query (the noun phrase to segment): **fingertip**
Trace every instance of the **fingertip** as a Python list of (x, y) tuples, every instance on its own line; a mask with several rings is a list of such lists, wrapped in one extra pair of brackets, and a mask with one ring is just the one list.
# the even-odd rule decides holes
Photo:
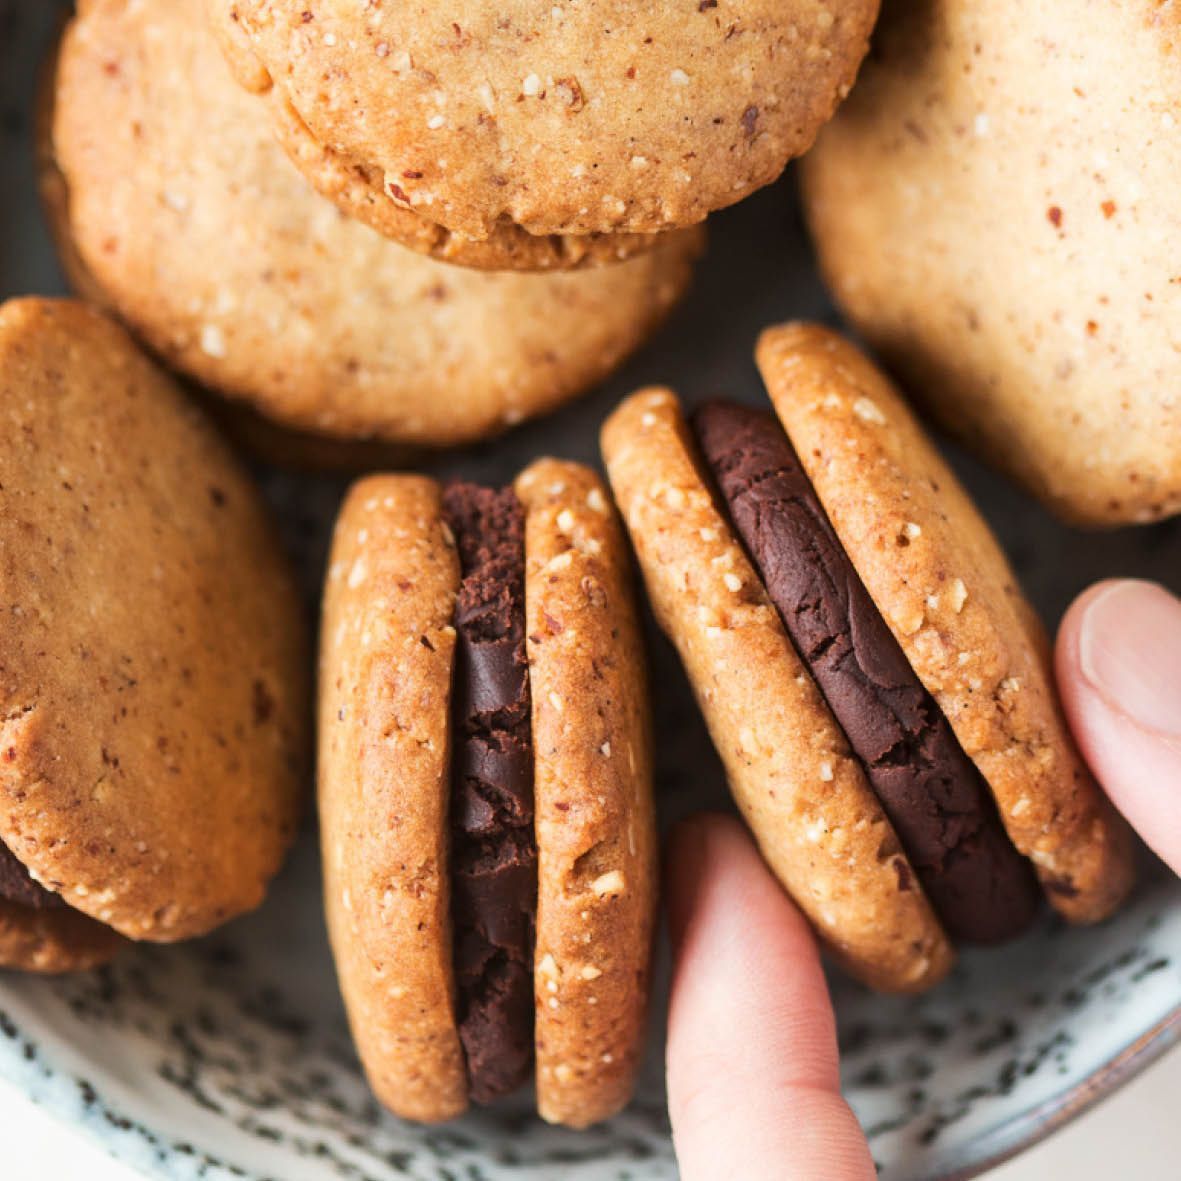
[[(767, 869), (745, 827), (730, 817), (703, 815), (680, 824), (668, 843), (668, 898), (675, 957), (668, 1040), (669, 1103), (683, 1178), (743, 1177), (745, 1181), (825, 1176), (841, 1181), (873, 1176), (868, 1151), (856, 1122), (840, 1094), (834, 1019), (814, 937), (802, 916)], [(822, 1160), (828, 1173), (815, 1172)]]
[(1070, 606), (1060, 626), (1055, 649), (1055, 672), (1064, 713), (1081, 754), (1115, 805), (1163, 859), (1181, 873), (1181, 810), (1177, 806), (1177, 785), (1181, 783), (1181, 600), (1159, 584), (1134, 580), (1107, 580), (1089, 588)]
[(1059, 625), (1054, 650), (1055, 673), (1063, 703), (1067, 705), (1067, 696), (1073, 698), (1079, 686), (1079, 642), (1082, 625), (1088, 608), (1097, 598), (1120, 581), (1113, 579), (1106, 579), (1091, 585), (1078, 595), (1068, 607)]
[(702, 869), (711, 860), (726, 863), (743, 853), (742, 845), (753, 845), (742, 823), (735, 817), (720, 813), (698, 812), (680, 821), (672, 829), (667, 838), (664, 864), (665, 890), (670, 936), (675, 955), (679, 950), (689, 916), (693, 913), (698, 892), (707, 878)]

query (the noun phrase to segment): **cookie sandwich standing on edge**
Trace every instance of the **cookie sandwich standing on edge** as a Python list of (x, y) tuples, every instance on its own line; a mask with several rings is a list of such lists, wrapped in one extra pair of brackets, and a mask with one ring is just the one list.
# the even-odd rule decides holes
[(118, 313), (141, 339), (183, 374), (290, 429), (343, 440), (373, 440), (417, 449), (470, 443), (555, 408), (592, 388), (647, 339), (682, 295), (701, 247), (700, 230), (671, 235), (644, 257), (606, 270), (570, 275), (482, 275), (421, 258), (346, 217), (308, 186), (276, 144), (264, 111), (235, 84), (206, 25), (202, 0), (159, 0), (136, 6), (113, 0), (88, 0), (70, 24), (47, 80), (41, 132), (42, 189), (64, 262), (77, 288)]
[(205, 0), (213, 25), (242, 86), (260, 97), (283, 144), (311, 183), (349, 213), (408, 246), (457, 263), (494, 269), (547, 269), (610, 263), (656, 247), (662, 233), (694, 224), (776, 179), (790, 159), (803, 153), (854, 82), (878, 8), (877, 0), (710, 0), (640, 7), (611, 0), (512, 9), (479, 0), (449, 7), (326, 3), (322, 0)]
[(503, 490), (397, 474), (368, 477), (352, 487), (336, 525), (323, 607), (319, 699), (319, 795), (328, 924), (342, 990), (361, 1060), (379, 1100), (402, 1117), (437, 1122), (510, 1093), (535, 1069), (539, 1112), (548, 1121), (581, 1127), (605, 1118), (628, 1102), (641, 1056), (648, 997), (657, 868), (647, 691), (624, 537), (598, 477), (580, 465), (540, 459)]
[(203, 934), (259, 903), (296, 833), (306, 782), (307, 643), (301, 600), (260, 496), (207, 423), (113, 321), (75, 302), (27, 299), (0, 305), (0, 399), (5, 421), (0, 456), (0, 966), (50, 972), (91, 967), (110, 958), (127, 939), (169, 942)]
[(853, 346), (821, 327), (794, 324), (764, 331), (756, 355), (777, 415), (727, 402), (706, 404), (688, 425), (673, 393), (658, 389), (633, 394), (604, 425), (603, 450), (613, 488), (635, 546), (658, 620), (680, 652), (739, 804), (772, 868), (840, 959), (858, 978), (887, 991), (915, 991), (936, 983), (952, 964), (954, 941), (996, 943), (1020, 933), (1034, 917), (1040, 888), (1065, 918), (1086, 923), (1109, 915), (1130, 888), (1132, 868), (1129, 833), (1085, 770), (1064, 725), (1053, 689), (1044, 634), (988, 528), (889, 383)]

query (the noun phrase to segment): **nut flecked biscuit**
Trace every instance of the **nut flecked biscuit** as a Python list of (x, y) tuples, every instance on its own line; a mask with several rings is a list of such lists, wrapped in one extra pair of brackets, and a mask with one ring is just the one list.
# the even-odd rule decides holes
[(40, 883), (75, 909), (131, 938), (167, 942), (197, 935), (258, 904), (294, 837), (302, 805), (305, 744), (306, 637), (299, 594), (257, 490), (203, 418), (109, 318), (73, 301), (26, 299), (0, 307), (0, 377), (5, 427), (0, 454), (0, 750), (0, 839)]
[(678, 234), (677, 229), (658, 233), (530, 234), (520, 227), (499, 221), (485, 238), (474, 239), (449, 229), (389, 199), (379, 175), (358, 164), (346, 162), (339, 153), (318, 143), (298, 114), (272, 90), (268, 92), (276, 138), (312, 187), (348, 215), (407, 249), (442, 262), (478, 270), (529, 272), (568, 271), (617, 264), (668, 244), (668, 236)]
[(1046, 0), (935, 0), (921, 5), (887, 4), (857, 86), (802, 165), (806, 211), (828, 287), (857, 329), (947, 430), (1018, 480), (1066, 519), (1090, 526), (1151, 520), (1181, 512), (1181, 285), (1177, 263), (1181, 250), (1181, 52), (1181, 9), (1171, 3), (1062, 4)]
[(852, 83), (877, 12), (877, 1), (771, 0), (638, 7), (613, 0), (508, 11), (477, 0), (450, 8), (332, 4), (319, 0), (208, 0), (211, 16), (233, 56), (254, 53), (237, 71), (246, 85), (266, 94), (274, 111), (291, 110), (313, 143), (330, 146), (339, 158), (335, 173), (350, 169), (370, 187), (379, 182), (387, 202), (478, 241), (508, 224), (533, 235), (650, 232), (691, 224), (777, 178), (789, 159), (805, 151)]
[(422, 258), (351, 220), (310, 189), (276, 144), (266, 114), (234, 81), (203, 19), (200, 0), (161, 0), (141, 5), (89, 0), (65, 34), (42, 122), (51, 142), (42, 144), (42, 189), (63, 257), (80, 288), (114, 309), (148, 345), (184, 374), (298, 432), (432, 448), (468, 443), (555, 408), (599, 382), (648, 337), (684, 291), (702, 239), (696, 229), (668, 236), (641, 258), (583, 273), (541, 275), (476, 273)]
[(526, 512), (526, 627), (532, 688), (539, 871), (535, 971), (538, 1110), (544, 1120), (582, 1128), (609, 1117), (625, 1105), (633, 1091), (644, 1043), (659, 864), (652, 792), (652, 744), (642, 640), (632, 596), (630, 563), (620, 525), (599, 477), (583, 465), (542, 458), (520, 474), (514, 486)]
[(319, 800), (326, 914), (338, 975), (359, 1054), (377, 1098), (401, 1117), (431, 1122), (457, 1117), (467, 1108), (467, 1076), (456, 1018), (449, 905), (450, 705), (456, 638), (453, 617), (460, 577), (455, 545), (444, 523), (439, 487), (431, 480), (411, 476), (373, 476), (356, 484), (345, 501), (334, 534), (323, 603), (319, 701)]
[(737, 801), (772, 869), (840, 960), (857, 977), (876, 988), (900, 992), (920, 991), (940, 980), (955, 956), (881, 807), (822, 696), (802, 664), (728, 520), (719, 511), (701, 473), (679, 404), (670, 390), (654, 389), (632, 395), (603, 426), (603, 452), (615, 496), (632, 538), (657, 620), (680, 653)]
[(1002, 827), (992, 796), (978, 769), (959, 746), (945, 717), (924, 687), (861, 582), (773, 411), (714, 401), (698, 407), (691, 420), (696, 440), (712, 483), (795, 647), (849, 742), (896, 833), (940, 922), (952, 940), (997, 944), (1024, 932), (1038, 911), (1041, 896), (1032, 868), (1015, 850)]
[(52, 974), (89, 970), (108, 962), (126, 945), (126, 941), (109, 927), (71, 908), (39, 910), (0, 899), (0, 967), (13, 968), (28, 972)]
[(526, 271), (570, 270), (620, 262), (661, 245), (659, 234), (532, 234), (511, 223), (498, 222), (485, 237), (476, 239), (452, 231), (390, 198), (380, 171), (367, 167), (320, 143), (260, 63), (231, 5), (215, 4), (211, 6), (212, 26), (236, 79), (250, 93), (261, 97), (269, 110), (276, 138), (308, 182), (323, 196), (334, 202), (342, 211), (403, 246), (443, 262), (475, 269)]
[(816, 492), (854, 567), (918, 676), (946, 716), (960, 744), (989, 784), (1012, 842), (1033, 864), (1054, 907), (1070, 920), (1093, 921), (1109, 915), (1131, 888), (1132, 862), (1129, 832), (1082, 764), (1066, 728), (1052, 684), (1046, 638), (990, 530), (889, 382), (853, 345), (819, 325), (791, 324), (765, 330), (755, 356), (777, 413)]

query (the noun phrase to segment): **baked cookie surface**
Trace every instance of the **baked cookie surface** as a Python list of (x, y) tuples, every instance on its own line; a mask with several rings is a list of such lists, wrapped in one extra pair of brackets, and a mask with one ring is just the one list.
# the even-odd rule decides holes
[(473, 441), (558, 406), (601, 380), (647, 337), (684, 290), (701, 243), (697, 230), (667, 236), (646, 255), (613, 267), (571, 275), (476, 274), (432, 261), (387, 241), (312, 192), (276, 144), (264, 112), (235, 84), (204, 23), (200, 0), (163, 0), (142, 6), (95, 0), (82, 8), (61, 46), (43, 154), (44, 192), (67, 266), (80, 287), (114, 308), (151, 347), (184, 373), (288, 427), (332, 437), (438, 447)]
[(987, 456), (1070, 521), (1094, 525), (1153, 520), (1181, 510), (1180, 288), (1176, 263), (1181, 251), (1181, 145), (1174, 127), (1181, 119), (1181, 56), (1176, 52), (1180, 18), (1173, 6), (1144, 2), (1064, 7), (1046, 0), (939, 0), (918, 6), (888, 5), (855, 92), (823, 133), (803, 166), (805, 204), (828, 286), (858, 329), (947, 430)]
[(453, 618), (460, 577), (454, 543), (444, 528), (438, 486), (424, 477), (372, 477), (354, 486), (337, 520), (323, 603), (319, 698), (319, 800), (326, 914), (337, 971), (358, 1050), (377, 1097), (400, 1117), (434, 1122), (452, 1118), (467, 1108), (467, 1077), (456, 1021), (448, 862), (451, 735), (449, 718), (456, 635)]
[(680, 405), (670, 390), (652, 389), (631, 396), (606, 420), (602, 450), (617, 501), (632, 538), (657, 620), (679, 651), (737, 802), (769, 864), (840, 961), (863, 982), (890, 992), (920, 991), (936, 983), (950, 969), (954, 953), (885, 814), (838, 724), (802, 663), (729, 521), (718, 509), (704, 479)]
[(617, 1112), (632, 1095), (644, 1045), (658, 877), (647, 688), (623, 535), (599, 478), (582, 465), (540, 459), (506, 489), (396, 475), (370, 477), (353, 486), (338, 519), (327, 577), (320, 668), (320, 805), (327, 913), (337, 968), (359, 1053), (379, 1099), (400, 1116), (442, 1121), (516, 1090), (537, 1064), (538, 1111), (548, 1121), (584, 1128)]
[(531, 235), (653, 232), (694, 223), (776, 178), (789, 159), (805, 150), (853, 81), (877, 12), (877, 0), (856, 0), (838, 5), (815, 0), (726, 0), (653, 6), (612, 0), (575, 4), (499, 6), (476, 0), (445, 12), (428, 6), (343, 5), (315, 0), (207, 0), (213, 20), (236, 58), (241, 80), (300, 121), (310, 141), (333, 149), (336, 176), (350, 169), (393, 205), (475, 240), (485, 239), (507, 224)]
[(1070, 737), (1054, 690), (1045, 635), (991, 531), (890, 383), (850, 342), (816, 325), (794, 324), (766, 330), (755, 353), (770, 397), (812, 485), (852, 563), (915, 672), (940, 707), (962, 747), (988, 782), (1013, 845), (1031, 860), (1054, 907), (1073, 921), (1094, 921), (1107, 916), (1125, 896), (1133, 880), (1129, 831), (1088, 773)]
[(612, 1116), (625, 1105), (634, 1090), (645, 1038), (659, 875), (659, 857), (652, 792), (652, 738), (642, 638), (633, 599), (631, 566), (620, 523), (600, 478), (583, 465), (542, 458), (523, 471), (513, 485), (524, 507), (526, 528), (526, 626), (533, 705), (534, 787), (539, 857), (535, 973), (538, 1112), (544, 1120), (582, 1128)]
[(123, 938), (110, 928), (69, 907), (52, 910), (39, 910), (0, 899), (0, 967), (45, 974), (55, 974), (93, 969), (111, 960), (125, 944)]
[[(305, 745), (306, 635), (299, 595), (257, 492), (209, 426), (113, 322), (78, 303), (29, 299), (0, 306), (0, 380), (6, 428), (0, 452), (0, 750), (0, 838), (35, 879), (74, 909), (131, 938), (169, 941), (200, 934), (257, 904), (294, 836), (302, 804)], [(67, 920), (46, 910), (35, 926)]]

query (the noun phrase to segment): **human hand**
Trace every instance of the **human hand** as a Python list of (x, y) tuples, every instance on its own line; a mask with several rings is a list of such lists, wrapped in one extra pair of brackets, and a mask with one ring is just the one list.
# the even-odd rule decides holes
[[(733, 818), (705, 815), (689, 819), (674, 832), (668, 855), (668, 901), (674, 960), (667, 1057), (670, 1112), (682, 1181), (871, 1181), (876, 1175), (868, 1145), (839, 1088), (835, 1024), (815, 941), (807, 924), (764, 865), (744, 828)], [(1155, 584), (1126, 581), (1099, 583), (1080, 596), (1063, 620), (1057, 643), (1056, 668), (1063, 705), (1078, 746), (1107, 793), (1152, 848), (1176, 871), (1181, 873), (1181, 810), (1175, 803), (1181, 784), (1181, 601)]]

